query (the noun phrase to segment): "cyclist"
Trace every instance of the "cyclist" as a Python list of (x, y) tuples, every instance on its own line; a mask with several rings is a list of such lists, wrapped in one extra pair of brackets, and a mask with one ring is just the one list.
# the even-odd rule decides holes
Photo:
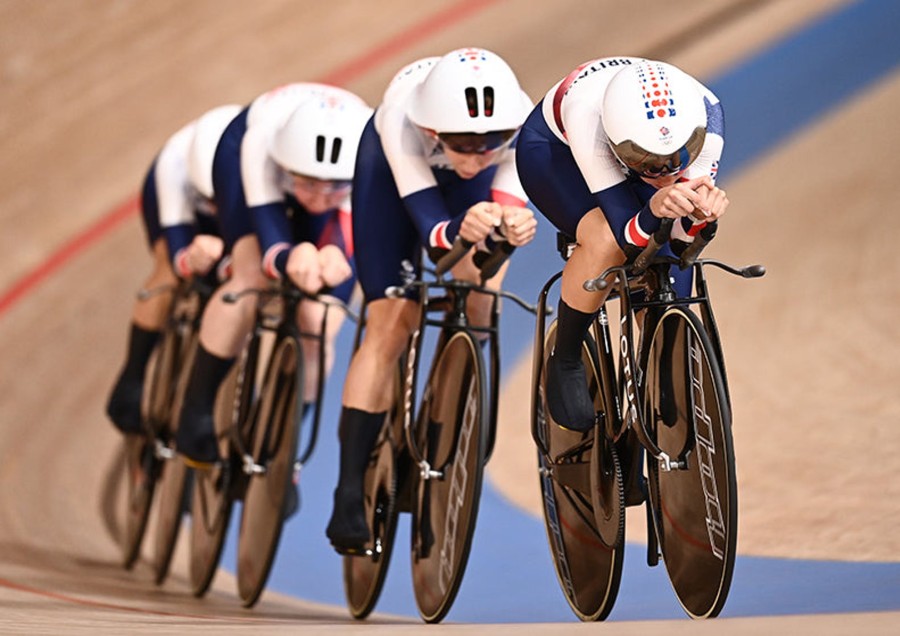
[[(360, 550), (369, 537), (363, 506), (363, 479), (366, 463), (391, 402), (393, 371), (418, 320), (417, 298), (387, 299), (385, 288), (400, 284), (404, 260), (416, 264), (423, 245), (433, 259), (450, 247), (457, 235), (473, 243), (507, 240), (514, 246), (527, 244), (535, 234), (536, 222), (517, 177), (514, 164), (516, 133), (533, 105), (504, 59), (489, 51), (473, 48), (452, 51), (445, 56), (424, 58), (403, 68), (393, 79), (361, 139), (353, 190), (354, 211), (353, 226), (360, 280), (367, 305), (367, 322), (362, 342), (352, 359), (344, 388), (339, 429), (340, 447), (340, 479), (334, 494), (334, 509), (326, 533), (337, 552), (350, 553)], [(474, 324), (489, 324), (489, 300), (476, 294), (470, 298), (469, 314)], [(478, 281), (478, 272), (470, 253), (452, 270), (455, 278)], [(501, 284), (505, 267), (488, 284), (496, 289)]]
[[(191, 369), (176, 436), (176, 447), (190, 465), (208, 469), (220, 460), (212, 413), (217, 391), (251, 332), (257, 303), (255, 295), (247, 295), (230, 305), (221, 298), (228, 293), (267, 287), (270, 281), (286, 276), (304, 292), (315, 293), (326, 287), (334, 297), (347, 301), (353, 290), (352, 243), (349, 236), (349, 198), (358, 138), (372, 111), (360, 97), (337, 87), (312, 83), (293, 83), (276, 88), (258, 97), (229, 123), (217, 148), (212, 173), (225, 247), (232, 259), (232, 274), (207, 303), (201, 322), (198, 351)], [(318, 303), (302, 302), (298, 318), (304, 331), (319, 331), (323, 309)], [(318, 351), (309, 343), (303, 345), (309, 371), (303, 397), (306, 406), (314, 399)], [(329, 367), (331, 342), (341, 324), (339, 315), (327, 327)]]
[[(631, 57), (607, 57), (582, 64), (550, 89), (525, 122), (518, 143), (517, 169), (522, 183), (535, 206), (565, 235), (575, 240), (575, 246), (564, 267), (559, 305), (557, 340), (547, 366), (547, 400), (552, 419), (568, 428), (583, 432), (593, 427), (595, 416), (581, 357), (581, 342), (606, 295), (584, 291), (582, 283), (607, 268), (621, 264), (641, 250), (664, 218), (674, 218), (673, 245), (688, 244), (707, 223), (721, 216), (729, 205), (725, 192), (714, 184), (724, 143), (723, 109), (717, 97), (697, 80), (668, 63)], [(678, 295), (690, 294), (691, 270), (673, 273)], [(671, 244), (662, 253), (671, 253)]]
[(141, 208), (144, 227), (153, 258), (153, 270), (142, 286), (143, 290), (166, 290), (137, 298), (133, 307), (126, 359), (107, 404), (107, 414), (116, 427), (124, 433), (139, 433), (141, 429), (141, 404), (146, 367), (167, 319), (173, 297), (165, 288), (174, 286), (178, 278), (207, 274), (221, 257), (223, 248), (215, 215), (211, 177), (213, 153), (223, 129), (241, 108), (236, 105), (224, 105), (213, 109), (186, 125), (168, 139), (152, 163), (145, 177), (141, 193)]

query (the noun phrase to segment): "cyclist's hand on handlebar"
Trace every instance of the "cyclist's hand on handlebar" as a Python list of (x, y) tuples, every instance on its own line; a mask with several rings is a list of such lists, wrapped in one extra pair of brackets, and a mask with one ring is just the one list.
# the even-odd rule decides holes
[(696, 219), (712, 221), (717, 219), (724, 214), (729, 204), (725, 191), (713, 185), (702, 184), (697, 188), (696, 192), (701, 196), (701, 200), (692, 214)]
[(321, 279), (323, 286), (334, 288), (344, 282), (352, 276), (352, 269), (346, 257), (341, 249), (334, 245), (325, 245), (318, 252), (318, 257), (321, 274)]
[(709, 175), (689, 180), (662, 187), (654, 194), (650, 201), (651, 212), (658, 218), (679, 218), (694, 214), (695, 209), (702, 209), (701, 205), (706, 203), (706, 197), (699, 190), (704, 187), (708, 189), (715, 188)]
[(196, 236), (186, 250), (186, 258), (188, 266), (193, 274), (204, 275), (210, 271), (210, 270), (221, 257), (224, 249), (222, 238), (211, 235), (201, 234)]
[(312, 294), (317, 293), (322, 286), (322, 276), (318, 250), (312, 243), (304, 242), (293, 247), (290, 252), (286, 267), (287, 275), (300, 290)]
[(485, 239), (493, 229), (499, 227), (503, 218), (502, 206), (497, 203), (484, 201), (476, 204), (469, 208), (460, 227), (459, 234), (462, 238), (472, 243), (477, 243)]
[(500, 228), (501, 233), (504, 235), (511, 245), (518, 247), (527, 244), (534, 238), (537, 226), (537, 222), (531, 209), (525, 207), (511, 206), (507, 205), (502, 207), (502, 222)]

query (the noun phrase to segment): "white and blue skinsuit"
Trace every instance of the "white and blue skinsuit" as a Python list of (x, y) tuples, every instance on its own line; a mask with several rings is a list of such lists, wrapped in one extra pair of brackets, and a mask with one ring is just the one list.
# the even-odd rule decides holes
[[(309, 213), (291, 193), (290, 175), (275, 162), (270, 151), (274, 135), (298, 106), (306, 100), (326, 93), (332, 98), (359, 101), (358, 97), (339, 88), (313, 83), (293, 83), (276, 88), (258, 97), (229, 124), (217, 148), (213, 168), (213, 181), (226, 252), (242, 237), (255, 232), (260, 244), (264, 271), (269, 277), (280, 278), (285, 275), (288, 256), (292, 246), (307, 241), (321, 248), (326, 245), (335, 245), (343, 251), (354, 271), (353, 244), (350, 234), (351, 209), (349, 196), (334, 209), (318, 214)], [(344, 301), (349, 300), (356, 278), (352, 277), (328, 293)]]
[(467, 210), (477, 202), (492, 201), (505, 205), (525, 206), (527, 198), (516, 174), (514, 141), (492, 153), (489, 165), (473, 178), (463, 179), (455, 173), (438, 140), (430, 138), (411, 122), (407, 115), (413, 89), (422, 81), (440, 57), (423, 59), (408, 65), (396, 75), (385, 93), (384, 99), (367, 125), (360, 141), (352, 195), (354, 212), (353, 231), (360, 282), (368, 301), (384, 298), (386, 287), (401, 284), (402, 261), (417, 263), (421, 249), (450, 249)]
[[(604, 93), (613, 76), (625, 66), (638, 62), (641, 58), (611, 57), (598, 59), (582, 64), (550, 89), (528, 118), (519, 134), (517, 164), (520, 179), (532, 203), (559, 230), (570, 237), (575, 237), (578, 223), (585, 214), (597, 206), (602, 211), (619, 245), (625, 250), (630, 246), (643, 247), (661, 222), (650, 211), (649, 200), (657, 190), (621, 164), (609, 146), (602, 124)], [(700, 154), (680, 178), (684, 180), (708, 175), (715, 180), (724, 145), (724, 120), (722, 107), (717, 97), (698, 81), (697, 88), (704, 97), (707, 113), (707, 134)], [(703, 225), (686, 218), (674, 225), (672, 238), (689, 242)], [(690, 292), (691, 270), (674, 272), (678, 294), (683, 296)], [(671, 254), (670, 247), (665, 245), (662, 254)]]

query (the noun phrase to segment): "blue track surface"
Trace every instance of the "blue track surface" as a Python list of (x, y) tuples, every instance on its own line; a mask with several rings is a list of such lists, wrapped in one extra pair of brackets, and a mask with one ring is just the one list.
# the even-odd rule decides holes
[[(727, 143), (721, 176), (725, 181), (790, 137), (896, 70), (900, 61), (900, 1), (866, 0), (834, 12), (708, 82), (726, 107)], [(486, 482), (469, 565), (459, 595), (447, 620), (473, 622), (540, 622), (576, 620), (557, 585), (542, 521), (513, 508)], [(818, 562), (741, 556), (737, 561), (732, 588), (723, 616), (737, 616), (900, 610), (900, 564)], [(323, 430), (316, 453), (302, 475), (302, 511), (287, 524), (268, 588), (323, 603), (344, 605), (340, 558), (330, 549), (324, 535), (337, 475), (336, 421), (339, 411), (340, 391), (352, 341), (348, 328), (338, 344), (337, 365), (326, 392)], [(643, 546), (628, 545), (621, 589), (610, 620), (677, 618), (684, 616), (671, 590), (663, 567), (647, 568)], [(554, 248), (554, 230), (542, 221), (536, 245), (527, 247), (529, 258), (513, 258), (506, 287), (532, 300), (537, 295), (538, 285), (561, 265)], [(388, 578), (376, 611), (417, 616), (410, 575), (408, 516), (403, 514)], [(503, 325), (504, 368), (510, 369), (533, 339), (533, 320), (508, 303)], [(222, 564), (233, 572), (235, 561), (236, 527), (233, 523)], [(505, 422), (507, 426), (529, 426), (529, 422)], [(630, 514), (643, 514), (643, 509), (629, 509)]]

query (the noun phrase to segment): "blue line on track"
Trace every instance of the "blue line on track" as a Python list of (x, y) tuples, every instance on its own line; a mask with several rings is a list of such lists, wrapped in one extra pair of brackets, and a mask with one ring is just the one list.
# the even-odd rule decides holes
[[(727, 179), (856, 95), (893, 73), (900, 62), (900, 39), (895, 34), (900, 21), (900, 2), (867, 0), (837, 10), (709, 82), (726, 107), (727, 142), (722, 175)], [(542, 521), (513, 508), (486, 482), (469, 566), (456, 602), (447, 619), (451, 621), (494, 622), (575, 621), (556, 582)], [(900, 564), (823, 562), (740, 556), (737, 561), (732, 590), (723, 615), (733, 616), (900, 610)], [(340, 558), (328, 546), (324, 533), (337, 476), (336, 423), (339, 411), (340, 391), (351, 342), (348, 328), (338, 344), (336, 369), (326, 390), (324, 426), (316, 453), (302, 475), (302, 512), (287, 523), (268, 588), (317, 602), (344, 605)], [(610, 620), (683, 618), (662, 567), (647, 568), (643, 546), (628, 545), (621, 590)], [(538, 290), (535, 281), (543, 281), (561, 264), (553, 247), (555, 232), (543, 221), (536, 244), (528, 247), (528, 258), (514, 258), (507, 280), (507, 287), (533, 300)], [(385, 590), (376, 611), (417, 617), (412, 590), (409, 557), (409, 516), (403, 514)], [(508, 303), (503, 324), (504, 367), (512, 368), (532, 340), (533, 321)], [(223, 564), (234, 572), (237, 524), (233, 522)], [(529, 426), (528, 422), (504, 422), (504, 426)]]

